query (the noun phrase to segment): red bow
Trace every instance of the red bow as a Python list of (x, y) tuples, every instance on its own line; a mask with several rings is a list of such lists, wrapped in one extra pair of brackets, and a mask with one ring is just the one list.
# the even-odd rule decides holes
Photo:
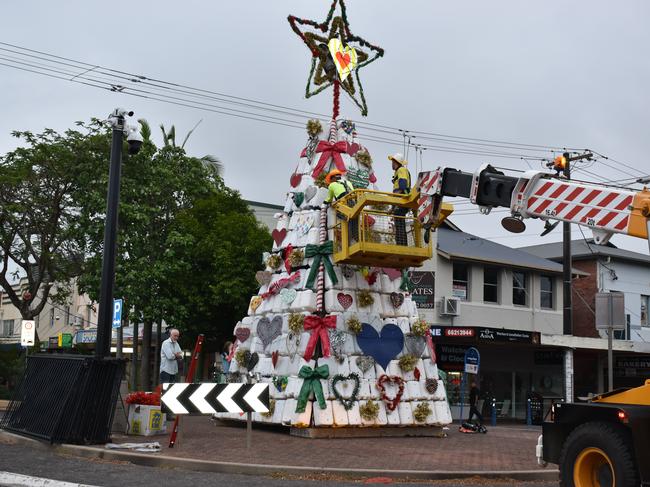
[(314, 315), (311, 315), (304, 318), (304, 330), (311, 330), (311, 335), (305, 351), (304, 357), (305, 361), (311, 360), (319, 337), (320, 337), (323, 357), (330, 357), (330, 344), (328, 332), (328, 328), (335, 329), (336, 327), (336, 316), (330, 315), (322, 318)]
[(431, 330), (427, 329), (425, 336), (427, 347), (429, 348), (430, 354), (430, 358), (432, 363), (435, 364), (437, 359), (436, 357), (435, 350), (433, 344)]
[(316, 153), (321, 153), (321, 156), (317, 164), (312, 173), (312, 176), (315, 180), (323, 170), (331, 158), (334, 162), (337, 168), (342, 172), (346, 172), (346, 168), (342, 157), (341, 156), (342, 153), (347, 153), (348, 147), (348, 143), (345, 141), (340, 141), (333, 144), (327, 141), (320, 140), (316, 148)]
[(281, 289), (285, 287), (289, 284), (296, 281), (300, 278), (300, 271), (296, 271), (295, 273), (286, 278), (283, 278), (270, 285), (268, 292), (261, 294), (262, 299), (266, 299), (271, 296), (277, 294)]

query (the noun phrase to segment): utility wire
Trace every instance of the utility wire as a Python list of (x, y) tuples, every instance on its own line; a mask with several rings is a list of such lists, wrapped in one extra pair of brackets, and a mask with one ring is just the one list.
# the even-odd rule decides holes
[[(268, 103), (260, 101), (197, 88), (147, 77), (109, 68), (43, 52), (7, 43), (0, 42), (1, 46), (8, 46), (0, 49), (18, 55), (52, 63), (78, 70), (79, 72), (65, 74), (70, 76), (69, 81), (76, 82), (78, 78), (87, 78), (89, 74), (97, 75), (106, 75), (123, 81), (124, 85), (117, 84), (113, 78), (109, 82), (106, 77), (90, 79), (95, 82), (112, 83), (111, 91), (125, 92), (125, 90), (138, 90), (146, 94), (148, 90), (143, 90), (133, 87), (137, 84), (147, 86), (149, 90), (154, 89), (159, 89), (196, 97), (201, 97), (227, 103), (235, 103), (255, 109), (271, 110), (289, 116), (316, 116), (328, 120), (325, 115)], [(421, 138), (466, 145), (490, 146), (500, 148), (511, 148), (528, 150), (547, 149), (556, 149), (560, 150), (560, 146), (547, 146), (535, 144), (526, 144), (441, 134), (432, 132), (418, 131), (412, 132), (419, 134)], [(391, 131), (395, 134), (403, 129), (359, 120), (358, 125), (373, 130)], [(39, 63), (39, 69), (52, 69), (43, 67), (43, 63)], [(161, 93), (156, 94), (160, 96), (166, 96)]]

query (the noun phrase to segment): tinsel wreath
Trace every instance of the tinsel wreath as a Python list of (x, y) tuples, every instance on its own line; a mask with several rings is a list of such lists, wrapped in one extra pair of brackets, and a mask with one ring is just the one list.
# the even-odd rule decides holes
[[(330, 386), (332, 392), (336, 399), (343, 405), (346, 410), (350, 410), (358, 399), (358, 396), (360, 388), (360, 378), (358, 374), (354, 373), (350, 373), (349, 375), (337, 374), (331, 379)], [(354, 387), (352, 393), (347, 397), (342, 396), (336, 386), (340, 382), (345, 382), (351, 379), (354, 383)]]
[(359, 406), (359, 411), (362, 418), (367, 421), (371, 421), (375, 420), (378, 416), (379, 410), (380, 409), (379, 404), (370, 399), (364, 404)]

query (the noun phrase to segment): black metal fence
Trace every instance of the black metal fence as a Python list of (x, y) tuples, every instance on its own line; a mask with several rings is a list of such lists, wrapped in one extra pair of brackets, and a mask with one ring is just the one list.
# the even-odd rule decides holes
[(109, 442), (115, 406), (124, 369), (124, 361), (120, 359), (99, 359), (87, 356), (55, 354), (37, 354), (28, 357), (24, 377), (16, 389), (6, 412), (0, 423), (0, 427), (12, 432), (45, 440), (55, 443), (94, 444)]

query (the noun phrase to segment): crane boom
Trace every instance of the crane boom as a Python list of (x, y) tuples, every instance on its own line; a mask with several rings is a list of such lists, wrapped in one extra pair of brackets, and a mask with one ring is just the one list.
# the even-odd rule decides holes
[(457, 196), (469, 198), (471, 202), (479, 206), (481, 213), (487, 214), (495, 207), (508, 207), (512, 213), (510, 219), (522, 220), (529, 218), (537, 218), (543, 220), (558, 220), (585, 226), (591, 229), (597, 244), (605, 244), (615, 232), (645, 239), (650, 235), (650, 192), (646, 187), (641, 192), (607, 186), (563, 179), (553, 174), (539, 171), (528, 171), (519, 176), (509, 176), (485, 163), (473, 174), (450, 168), (441, 167), (434, 171), (421, 172), (418, 177), (417, 187), (421, 193), (418, 202), (418, 217), (426, 227), (435, 228), (439, 219), (440, 204), (445, 196)]

